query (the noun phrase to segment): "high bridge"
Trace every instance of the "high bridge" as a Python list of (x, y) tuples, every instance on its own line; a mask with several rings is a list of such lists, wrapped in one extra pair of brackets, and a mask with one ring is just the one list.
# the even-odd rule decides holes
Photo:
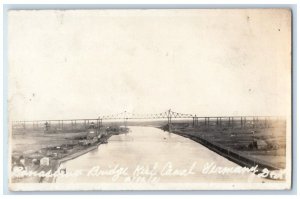
[(124, 121), (131, 120), (147, 120), (151, 119), (155, 120), (160, 119), (167, 119), (169, 125), (172, 121), (172, 118), (185, 119), (193, 118), (194, 116), (191, 114), (187, 114), (175, 112), (170, 109), (167, 111), (155, 114), (138, 114), (132, 113), (125, 111), (122, 112), (117, 114), (100, 116), (99, 119), (101, 123), (104, 120), (118, 120), (123, 119)]
[(169, 127), (172, 123), (176, 123), (179, 120), (184, 120), (189, 123), (194, 127), (205, 126), (203, 127), (217, 126), (221, 127), (224, 126), (231, 127), (238, 126), (242, 128), (259, 126), (266, 127), (270, 127), (271, 122), (269, 121), (280, 120), (280, 117), (272, 116), (212, 116), (208, 117), (198, 116), (195, 114), (190, 114), (175, 112), (170, 109), (161, 113), (149, 114), (139, 114), (125, 111), (115, 114), (98, 116), (98, 118), (90, 119), (75, 119), (53, 120), (42, 120), (20, 121), (12, 121), (12, 128), (38, 128), (48, 126), (55, 126), (56, 129), (68, 129), (87, 128), (92, 122), (99, 127), (103, 126), (103, 122), (114, 122), (123, 121), (126, 127), (128, 120), (149, 120), (147, 121), (156, 120), (166, 120)]

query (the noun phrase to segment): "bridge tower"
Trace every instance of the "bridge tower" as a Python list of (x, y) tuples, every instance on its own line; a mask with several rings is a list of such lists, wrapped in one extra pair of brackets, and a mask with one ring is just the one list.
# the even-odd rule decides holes
[(168, 112), (167, 116), (168, 120), (168, 124), (169, 132), (171, 132), (171, 127), (172, 123), (171, 119), (172, 121), (171, 109), (169, 109)]
[(196, 114), (193, 118), (193, 127), (197, 127), (198, 125), (198, 118)]
[(126, 129), (127, 127), (127, 122), (128, 118), (127, 113), (128, 112), (124, 111), (124, 125)]

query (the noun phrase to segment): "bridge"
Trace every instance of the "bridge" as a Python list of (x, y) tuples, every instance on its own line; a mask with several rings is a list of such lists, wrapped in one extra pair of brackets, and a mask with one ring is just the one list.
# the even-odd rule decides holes
[(166, 120), (169, 127), (172, 123), (176, 123), (173, 119), (180, 120), (186, 120), (191, 121), (192, 126), (195, 127), (203, 126), (208, 128), (214, 126), (223, 127), (221, 126), (233, 127), (238, 125), (242, 128), (259, 126), (264, 127), (271, 127), (271, 121), (278, 121), (281, 117), (271, 116), (214, 116), (206, 117), (198, 116), (195, 114), (190, 114), (175, 112), (170, 109), (161, 113), (151, 114), (138, 114), (125, 111), (115, 114), (98, 116), (100, 117), (93, 119), (76, 119), (54, 120), (42, 120), (20, 121), (12, 121), (12, 128), (24, 128), (22, 129), (31, 128), (38, 128), (45, 127), (45, 125), (54, 126), (57, 130), (70, 129), (72, 130), (80, 128), (87, 128), (92, 122), (99, 127), (103, 126), (103, 122), (109, 122), (123, 121), (125, 126), (127, 126), (127, 121), (130, 120)]
[(170, 108), (169, 110), (161, 113), (153, 114), (138, 114), (132, 113), (125, 111), (117, 114), (101, 116), (98, 118), (100, 121), (101, 124), (103, 120), (118, 120), (122, 119), (126, 122), (128, 120), (140, 120), (163, 119), (167, 119), (169, 125), (170, 124), (171, 124), (173, 118), (186, 119), (195, 117), (191, 114), (187, 114), (179, 113), (173, 111), (172, 112)]

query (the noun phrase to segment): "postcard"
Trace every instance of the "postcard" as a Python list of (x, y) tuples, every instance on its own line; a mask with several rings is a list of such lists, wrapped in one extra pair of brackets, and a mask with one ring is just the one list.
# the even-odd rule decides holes
[(291, 70), (291, 10), (279, 9), (104, 9), (82, 10), (8, 10), (8, 76), (9, 140), (9, 190), (14, 191), (119, 190), (285, 190), (291, 188), (291, 167), (292, 161), (291, 134)]

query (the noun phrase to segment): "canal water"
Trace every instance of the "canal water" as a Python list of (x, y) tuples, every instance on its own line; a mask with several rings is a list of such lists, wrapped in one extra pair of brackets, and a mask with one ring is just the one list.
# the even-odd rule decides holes
[(160, 183), (209, 183), (213, 182), (248, 183), (265, 183), (267, 180), (251, 173), (247, 172), (241, 173), (241, 167), (201, 145), (189, 139), (151, 127), (135, 127), (130, 127), (130, 132), (126, 134), (112, 136), (108, 141), (108, 144), (101, 145), (96, 149), (74, 159), (63, 163), (62, 167), (66, 168), (67, 175), (56, 179), (56, 183), (147, 183), (151, 184)]

